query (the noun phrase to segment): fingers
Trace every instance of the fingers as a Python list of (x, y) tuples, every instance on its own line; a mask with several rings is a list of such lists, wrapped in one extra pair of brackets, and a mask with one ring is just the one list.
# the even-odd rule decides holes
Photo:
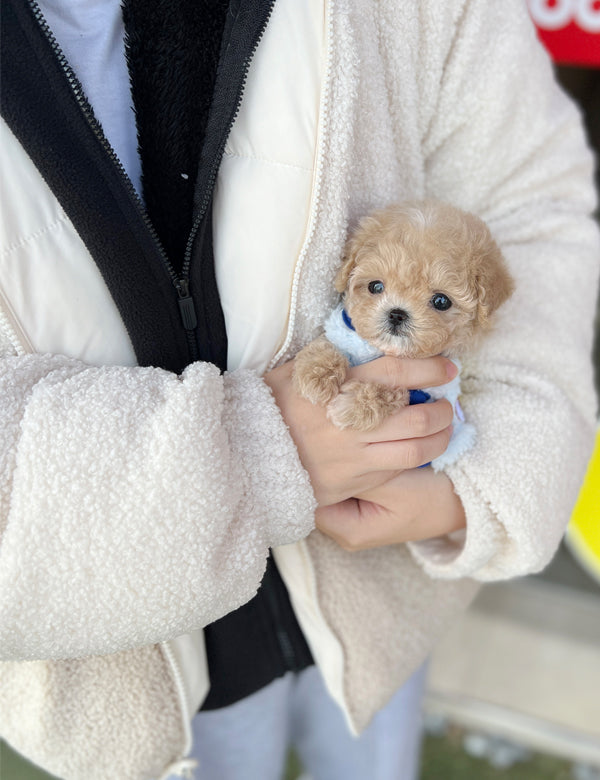
[(417, 438), (428, 436), (444, 430), (453, 423), (453, 407), (447, 399), (441, 399), (430, 403), (416, 404), (404, 407), (386, 419), (377, 429), (360, 434), (361, 440), (369, 444)]
[(383, 505), (355, 498), (351, 498), (338, 504), (317, 509), (315, 515), (316, 527), (339, 544), (345, 551), (352, 552), (409, 541), (415, 534), (414, 527), (418, 518), (412, 510), (407, 512), (403, 508), (396, 512)]
[(351, 498), (337, 504), (318, 508), (315, 513), (315, 523), (317, 528), (336, 542), (341, 547), (350, 553), (365, 548), (365, 538), (364, 525), (361, 518), (360, 503), (357, 499)]
[(364, 364), (351, 368), (348, 373), (347, 379), (354, 379), (410, 389), (417, 389), (445, 384), (455, 377), (457, 373), (457, 367), (452, 361), (440, 356), (422, 359), (398, 358), (389, 356), (385, 356)]
[(423, 437), (371, 444), (366, 450), (365, 463), (366, 468), (376, 471), (385, 469), (397, 472), (417, 468), (430, 462), (441, 455), (448, 447), (452, 431), (451, 425), (438, 433)]
[[(300, 460), (308, 473), (318, 503), (322, 506), (337, 503), (366, 489), (373, 488), (380, 484), (392, 474), (426, 464), (443, 453), (449, 443), (453, 407), (445, 400), (404, 407), (390, 417), (376, 430), (368, 433), (348, 429), (340, 430), (329, 421), (324, 407), (313, 405), (294, 391), (291, 375), (292, 365), (286, 364), (267, 373), (264, 378), (270, 388), (296, 446)], [(404, 376), (414, 378), (421, 387), (434, 382), (444, 374), (446, 361), (441, 357), (429, 360), (407, 361), (408, 366), (413, 363), (431, 365), (425, 372), (412, 373), (411, 367)], [(390, 357), (391, 365), (405, 363)], [(377, 363), (388, 362), (381, 359)]]
[(378, 487), (366, 492), (363, 496), (349, 499), (336, 505), (319, 508), (315, 516), (317, 528), (333, 539), (344, 549), (351, 552), (392, 544), (438, 537), (465, 527), (466, 519), (463, 505), (448, 477), (442, 473), (434, 473), (430, 468), (414, 471), (404, 472)]

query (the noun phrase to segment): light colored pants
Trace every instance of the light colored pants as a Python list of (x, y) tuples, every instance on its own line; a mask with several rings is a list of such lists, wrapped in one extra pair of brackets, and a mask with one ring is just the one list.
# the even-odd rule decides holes
[(199, 761), (194, 775), (199, 780), (282, 780), (288, 748), (293, 747), (311, 780), (417, 780), (421, 738), (421, 702), (425, 680), (425, 668), (418, 671), (396, 694), (389, 704), (377, 714), (367, 730), (357, 738), (351, 735), (340, 710), (327, 693), (320, 674), (316, 667), (311, 667), (298, 674), (289, 673), (249, 697), (223, 709), (199, 713), (193, 720), (194, 745), (191, 756)]

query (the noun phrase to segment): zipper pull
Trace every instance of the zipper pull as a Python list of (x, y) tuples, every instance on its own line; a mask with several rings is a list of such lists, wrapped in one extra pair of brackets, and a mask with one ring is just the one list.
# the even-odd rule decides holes
[(183, 325), (186, 330), (194, 330), (197, 325), (197, 319), (193, 299), (189, 293), (189, 286), (188, 281), (184, 279), (179, 279), (175, 284), (179, 297), (178, 302)]

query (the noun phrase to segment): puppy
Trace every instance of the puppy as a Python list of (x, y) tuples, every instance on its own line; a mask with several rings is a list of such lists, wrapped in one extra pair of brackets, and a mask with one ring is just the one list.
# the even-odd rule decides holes
[[(407, 389), (346, 380), (347, 368), (384, 355), (419, 358), (441, 355), (457, 359), (490, 327), (492, 314), (511, 295), (514, 285), (501, 253), (484, 222), (474, 215), (437, 201), (421, 201), (391, 206), (364, 217), (347, 243), (342, 264), (335, 282), (342, 301), (325, 323), (325, 334), (299, 352), (295, 360), (294, 383), (296, 391), (313, 403), (327, 405), (328, 416), (339, 427), (367, 431), (379, 426), (388, 415), (410, 402), (410, 395)], [(425, 398), (412, 398), (416, 402), (429, 399), (435, 391), (430, 387)], [(455, 412), (460, 422), (460, 409), (458, 405)], [(458, 385), (453, 392), (458, 400)]]

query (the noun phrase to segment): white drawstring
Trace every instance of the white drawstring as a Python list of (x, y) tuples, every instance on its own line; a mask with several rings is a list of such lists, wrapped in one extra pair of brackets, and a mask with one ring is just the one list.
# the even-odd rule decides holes
[(167, 780), (171, 776), (181, 777), (185, 780), (194, 780), (195, 776), (194, 770), (198, 767), (198, 762), (193, 759), (181, 759), (168, 766), (159, 780)]

